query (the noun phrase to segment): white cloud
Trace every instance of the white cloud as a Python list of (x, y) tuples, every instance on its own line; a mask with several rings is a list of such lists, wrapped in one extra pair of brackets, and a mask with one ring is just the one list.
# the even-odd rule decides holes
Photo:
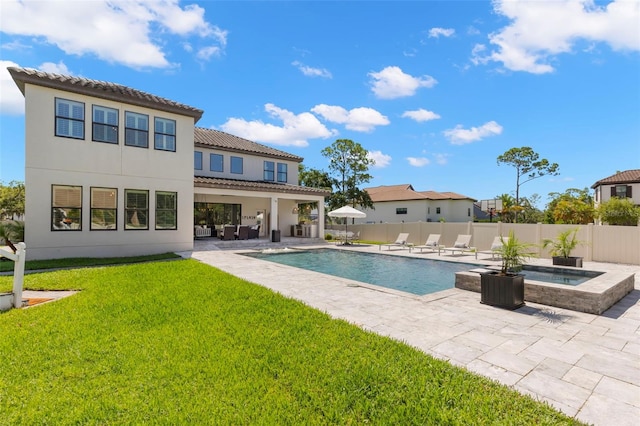
[(295, 66), (306, 76), (313, 77), (332, 78), (331, 72), (325, 69), (315, 68), (307, 66), (302, 63), (295, 61), (291, 64)]
[(51, 62), (46, 62), (42, 64), (38, 67), (41, 71), (49, 73), (65, 75), (72, 76), (74, 75), (62, 61), (60, 61), (56, 64)]
[(426, 121), (435, 120), (441, 118), (439, 114), (423, 109), (417, 109), (419, 110), (405, 111), (401, 117), (406, 118), (410, 118), (418, 122), (422, 122)]
[(374, 167), (377, 168), (383, 168), (387, 167), (390, 163), (392, 159), (392, 157), (386, 154), (384, 154), (380, 151), (379, 150), (375, 151), (369, 151), (368, 154), (368, 158), (372, 159), (375, 162)]
[(453, 129), (446, 130), (443, 132), (453, 145), (461, 145), (471, 143), (487, 137), (498, 135), (502, 133), (503, 127), (494, 121), (490, 121), (479, 127), (473, 127), (469, 129), (464, 129), (460, 124)]
[(422, 167), (427, 165), (430, 164), (430, 160), (428, 158), (422, 157), (407, 157), (408, 164), (414, 167)]
[(455, 30), (450, 28), (439, 28), (435, 27), (437, 28), (430, 28), (428, 37), (431, 38), (439, 38), (440, 36), (447, 37), (451, 37), (455, 32)]
[(337, 131), (327, 129), (313, 114), (306, 112), (297, 115), (291, 112), (269, 103), (265, 105), (265, 111), (274, 118), (282, 121), (282, 127), (257, 120), (253, 121), (249, 121), (239, 118), (230, 118), (220, 128), (224, 131), (250, 140), (277, 145), (305, 147), (308, 146), (308, 139), (323, 138), (327, 138), (337, 135)]
[(94, 55), (103, 60), (135, 68), (144, 67), (172, 67), (163, 49), (171, 35), (186, 37), (195, 37), (203, 40), (206, 48), (213, 39), (218, 48), (225, 48), (227, 32), (204, 21), (204, 9), (196, 5), (191, 5), (181, 8), (178, 0), (155, 1), (151, 0), (126, 1), (122, 0), (67, 1), (32, 1), (2, 0), (2, 13), (0, 17), (0, 28), (2, 33), (17, 37), (25, 36), (21, 43), (31, 42), (30, 38), (36, 38), (36, 42), (45, 42), (56, 46), (68, 55)]
[(438, 82), (432, 77), (427, 75), (420, 77), (415, 77), (404, 73), (398, 66), (389, 66), (378, 72), (372, 72), (368, 74), (372, 79), (371, 83), (373, 92), (378, 98), (387, 99), (391, 99), (410, 96), (414, 95), (417, 90), (422, 87), (431, 88)]
[(447, 154), (433, 154), (435, 158), (436, 163), (440, 165), (444, 165), (448, 163), (448, 159), (449, 155)]
[(221, 52), (221, 50), (219, 46), (205, 46), (207, 47), (200, 48), (197, 53), (197, 58), (203, 60), (207, 61), (208, 60), (213, 56), (220, 56)]
[(495, 0), (494, 5), (495, 12), (510, 19), (511, 23), (496, 33), (490, 34), (489, 39), (494, 48), (490, 51), (486, 52), (474, 48), (471, 61), (476, 64), (492, 62), (500, 62), (506, 69), (540, 74), (552, 72), (555, 68), (550, 64), (559, 54), (572, 52), (577, 41), (583, 41), (608, 44), (615, 51), (640, 51), (640, 39), (637, 26), (640, 21), (640, 1), (615, 0), (605, 5), (596, 5), (593, 0), (536, 1), (524, 0)]
[(0, 114), (15, 115), (20, 115), (24, 114), (24, 97), (11, 77), (7, 69), (9, 67), (19, 67), (19, 65), (10, 61), (0, 61)]
[(344, 124), (347, 129), (362, 132), (370, 132), (374, 130), (376, 126), (381, 126), (388, 125), (390, 122), (386, 116), (371, 108), (361, 107), (352, 109), (348, 111), (344, 108), (339, 106), (332, 106), (324, 104), (320, 104), (313, 107), (311, 111), (319, 115), (326, 120), (335, 123)]

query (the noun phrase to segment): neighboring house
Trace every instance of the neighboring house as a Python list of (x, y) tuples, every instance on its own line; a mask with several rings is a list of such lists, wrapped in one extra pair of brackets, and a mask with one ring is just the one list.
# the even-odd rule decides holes
[[(293, 212), (299, 202), (318, 202), (322, 210), (325, 191), (297, 186), (298, 165), (302, 158), (224, 133), (194, 127), (203, 114), (202, 110), (118, 84), (12, 67), (8, 71), (25, 97), (25, 239), (29, 258), (92, 257), (123, 256), (189, 250), (193, 249), (194, 219), (212, 225), (260, 223), (263, 236), (270, 230), (287, 229), (298, 221)], [(201, 154), (200, 163), (196, 153), (194, 166), (194, 143)]]
[(422, 221), (427, 222), (443, 220), (447, 222), (463, 222), (474, 221), (474, 199), (466, 196), (451, 192), (417, 191), (409, 184), (381, 186), (364, 189), (369, 194), (375, 209), (362, 209), (368, 216), (363, 219), (356, 220), (356, 223), (376, 222), (415, 222)]
[(635, 205), (640, 205), (640, 169), (633, 169), (620, 172), (600, 180), (593, 184), (591, 187), (594, 191), (594, 202), (596, 208), (600, 204), (609, 200), (613, 197), (624, 198), (630, 198)]

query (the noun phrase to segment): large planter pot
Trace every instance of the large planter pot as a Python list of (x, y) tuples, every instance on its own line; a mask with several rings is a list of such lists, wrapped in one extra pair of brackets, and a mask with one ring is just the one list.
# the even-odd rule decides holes
[(553, 265), (562, 266), (578, 267), (582, 268), (582, 257), (570, 257), (554, 256), (553, 255), (552, 260)]
[(503, 275), (496, 273), (483, 273), (481, 276), (481, 303), (489, 305), (514, 310), (524, 305), (524, 275)]

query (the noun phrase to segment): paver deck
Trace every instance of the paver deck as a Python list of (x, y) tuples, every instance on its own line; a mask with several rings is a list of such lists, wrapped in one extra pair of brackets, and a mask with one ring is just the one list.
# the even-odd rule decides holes
[[(514, 312), (480, 304), (480, 294), (454, 288), (426, 296), (417, 296), (367, 285), (354, 281), (238, 255), (237, 250), (225, 250), (203, 241), (189, 255), (198, 260), (242, 278), (303, 302), (334, 317), (346, 320), (364, 329), (404, 342), (429, 354), (493, 379), (540, 400), (545, 401), (567, 414), (587, 423), (598, 425), (639, 425), (640, 419), (640, 265), (619, 265), (585, 262), (584, 269), (621, 270), (636, 274), (635, 290), (602, 315), (595, 315), (530, 303)], [(404, 250), (393, 255), (438, 258), (438, 254), (411, 254)], [(345, 249), (378, 252), (377, 246), (356, 246)], [(298, 241), (287, 241), (292, 247)]]

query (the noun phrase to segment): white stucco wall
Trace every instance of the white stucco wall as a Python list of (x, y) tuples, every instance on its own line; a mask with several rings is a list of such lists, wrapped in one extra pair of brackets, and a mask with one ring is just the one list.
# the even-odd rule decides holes
[[(376, 223), (420, 222), (438, 222), (442, 218), (447, 222), (465, 222), (473, 220), (473, 202), (470, 200), (411, 200), (407, 201), (399, 201), (381, 202), (375, 203), (375, 210), (371, 209), (362, 209), (368, 216), (362, 219), (356, 219), (355, 223)], [(396, 208), (407, 208), (407, 214), (396, 214)], [(438, 208), (440, 208), (440, 214), (436, 213)]]
[[(25, 183), (26, 190), (25, 239), (28, 249), (28, 259), (58, 258), (62, 257), (121, 256), (188, 250), (193, 247), (193, 142), (194, 122), (193, 118), (60, 91), (27, 84), (25, 91), (25, 124), (26, 128)], [(82, 231), (51, 231), (52, 189), (53, 184), (82, 186)], [(90, 190), (92, 186), (118, 189), (117, 230), (90, 231)], [(85, 103), (85, 140), (80, 140), (55, 136), (55, 96)], [(149, 190), (149, 230), (124, 230), (124, 193), (125, 189)], [(91, 108), (94, 104), (119, 110), (119, 144), (92, 142)], [(155, 191), (169, 191), (178, 193), (178, 230), (155, 230)], [(149, 148), (124, 146), (124, 116), (125, 110), (149, 115)], [(176, 152), (159, 151), (153, 148), (153, 117), (176, 120)]]
[[(298, 162), (242, 153), (238, 153), (214, 149), (210, 149), (196, 146), (195, 151), (201, 151), (203, 156), (202, 165), (202, 170), (194, 170), (194, 175), (198, 176), (231, 179), (237, 179), (259, 181), (263, 180), (264, 161), (272, 161), (274, 164), (274, 182), (277, 182), (277, 167), (278, 163), (282, 163), (287, 164), (287, 184), (298, 185)], [(223, 172), (210, 171), (210, 154), (218, 154), (223, 155)], [(243, 174), (239, 174), (231, 173), (230, 161), (232, 156), (243, 158)]]

